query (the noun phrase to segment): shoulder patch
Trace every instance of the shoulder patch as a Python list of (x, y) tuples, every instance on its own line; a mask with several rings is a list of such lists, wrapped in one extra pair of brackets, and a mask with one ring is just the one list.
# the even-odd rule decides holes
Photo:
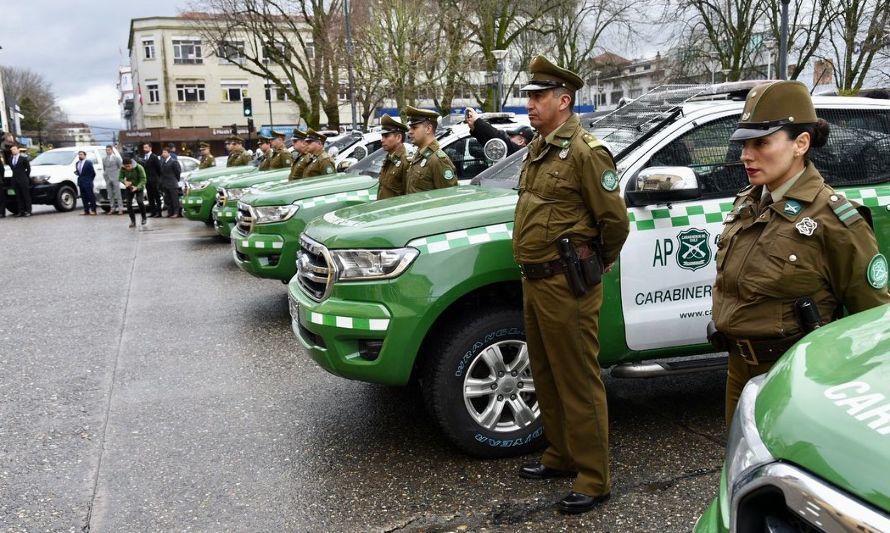
[(585, 133), (582, 137), (583, 141), (592, 149), (600, 147), (606, 147), (601, 141), (591, 134)]
[(328, 174), (332, 174), (334, 173), (334, 169), (333, 166), (329, 165), (325, 168), (325, 173)]
[(885, 256), (881, 254), (876, 254), (871, 260), (867, 268), (867, 281), (873, 288), (879, 290), (885, 288), (888, 282), (888, 262)]
[(443, 173), (443, 177), (447, 180), (452, 180), (455, 176), (453, 172), (450, 168), (446, 168)]
[(848, 227), (854, 223), (862, 219), (855, 206), (841, 194), (833, 193), (829, 198), (829, 204), (835, 214), (842, 223)]
[(603, 188), (607, 191), (611, 192), (616, 190), (619, 183), (619, 179), (617, 174), (614, 170), (610, 169), (606, 169), (602, 174), (601, 179), (601, 183)]

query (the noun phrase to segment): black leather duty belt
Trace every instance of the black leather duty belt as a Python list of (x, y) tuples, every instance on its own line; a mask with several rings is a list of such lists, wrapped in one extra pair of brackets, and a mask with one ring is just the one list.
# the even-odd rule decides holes
[(561, 259), (558, 259), (543, 263), (520, 264), (519, 266), (523, 279), (535, 280), (548, 278), (558, 274), (563, 274), (565, 270), (565, 266)]
[(753, 365), (775, 362), (790, 348), (805, 335), (801, 334), (788, 337), (759, 339), (744, 339), (728, 338), (730, 352), (739, 355), (747, 363)]

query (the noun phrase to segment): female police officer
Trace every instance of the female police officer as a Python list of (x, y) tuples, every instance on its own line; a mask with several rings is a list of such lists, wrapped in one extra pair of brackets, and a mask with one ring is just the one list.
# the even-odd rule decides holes
[(742, 389), (750, 378), (768, 371), (777, 359), (806, 333), (807, 323), (827, 323), (843, 308), (852, 314), (890, 301), (887, 289), (887, 259), (879, 255), (874, 233), (855, 207), (828, 185), (808, 158), (809, 149), (824, 145), (830, 132), (826, 121), (818, 119), (806, 86), (795, 81), (779, 81), (756, 86), (748, 95), (740, 121), (730, 140), (744, 143), (741, 157), (751, 185), (739, 192), (733, 209), (726, 217), (717, 252), (717, 276), (713, 293), (713, 320), (730, 354), (726, 394), (726, 420), (729, 425)]

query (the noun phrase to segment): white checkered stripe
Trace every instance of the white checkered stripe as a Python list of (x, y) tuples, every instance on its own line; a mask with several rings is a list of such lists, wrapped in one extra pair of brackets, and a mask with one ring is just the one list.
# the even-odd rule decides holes
[(343, 329), (348, 329), (370, 331), (387, 331), (389, 324), (389, 319), (379, 319), (357, 318), (324, 314), (315, 312), (307, 312), (310, 323), (335, 327)]
[(376, 200), (377, 194), (369, 189), (364, 190), (341, 192), (333, 194), (306, 199), (296, 203), (306, 210), (317, 206), (333, 204), (346, 201), (371, 201)]
[(191, 196), (184, 198), (185, 202), (184, 200), (185, 205), (202, 205), (203, 201), (203, 198), (199, 197)]
[(425, 237), (411, 241), (407, 245), (417, 249), (422, 253), (429, 254), (446, 251), (453, 249), (499, 240), (508, 240), (512, 239), (513, 222), (473, 228)]
[(273, 236), (264, 239), (254, 235), (251, 239), (237, 239), (242, 249), (246, 249), (250, 248), (272, 250), (278, 250), (283, 248), (284, 241), (281, 237)]
[(839, 189), (838, 191), (848, 199), (853, 200), (860, 204), (870, 207), (881, 207), (890, 206), (890, 186), (886, 185), (873, 188), (849, 189)]

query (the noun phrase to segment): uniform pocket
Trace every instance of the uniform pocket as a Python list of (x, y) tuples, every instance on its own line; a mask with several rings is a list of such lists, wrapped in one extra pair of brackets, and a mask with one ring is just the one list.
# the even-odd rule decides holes
[(739, 230), (742, 224), (738, 223), (734, 223), (724, 228), (717, 243), (716, 264), (717, 272), (722, 271), (724, 262), (732, 243), (732, 239)]
[(824, 261), (817, 245), (788, 235), (777, 234), (771, 237), (772, 241), (766, 247), (766, 253), (761, 264), (749, 279), (750, 283), (758, 288), (762, 294), (779, 298), (796, 298), (815, 295), (826, 283), (821, 267)]

